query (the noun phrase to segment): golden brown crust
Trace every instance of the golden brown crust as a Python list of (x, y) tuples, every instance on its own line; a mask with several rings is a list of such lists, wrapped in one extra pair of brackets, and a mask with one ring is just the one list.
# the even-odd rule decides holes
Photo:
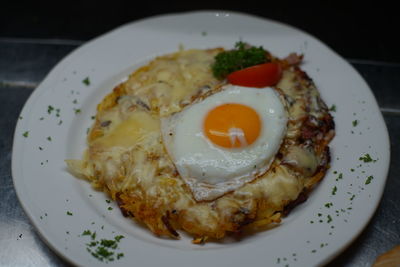
[[(215, 200), (207, 202), (196, 202), (188, 188), (179, 176), (156, 131), (150, 131), (140, 143), (124, 148), (104, 145), (112, 132), (136, 114), (143, 113), (151, 120), (157, 120), (163, 111), (167, 115), (169, 110), (162, 111), (162, 97), (146, 97), (152, 94), (157, 95), (154, 86), (160, 86), (160, 90), (166, 90), (170, 83), (180, 81), (180, 76), (174, 80), (163, 80), (161, 86), (157, 79), (163, 79), (167, 76), (163, 70), (153, 73), (152, 71), (170, 62), (174, 64), (183, 57), (185, 62), (196, 59), (201, 55), (206, 58), (204, 65), (192, 64), (197, 73), (222, 49), (218, 48), (204, 51), (182, 52), (157, 58), (131, 75), (128, 81), (116, 87), (98, 106), (96, 120), (89, 134), (88, 140), (89, 146), (88, 155), (79, 166), (83, 166), (79, 171), (89, 179), (95, 187), (101, 188), (117, 202), (124, 216), (131, 217), (147, 226), (155, 235), (179, 238), (179, 230), (186, 231), (194, 237), (194, 243), (201, 243), (214, 239), (220, 239), (231, 233), (251, 232), (278, 224), (295, 206), (305, 201), (309, 192), (324, 176), (329, 167), (330, 157), (328, 144), (334, 135), (334, 123), (312, 80), (298, 66), (303, 56), (292, 56), (283, 60), (272, 58), (283, 66), (284, 78), (277, 86), (287, 104), (289, 119), (287, 135), (272, 165), (267, 173), (242, 187)], [(207, 72), (203, 79), (195, 82), (198, 89), (194, 88), (193, 93), (183, 96), (187, 100), (177, 102), (178, 106), (171, 102), (175, 110), (219, 90), (221, 84)], [(119, 101), (125, 97), (130, 99)]]

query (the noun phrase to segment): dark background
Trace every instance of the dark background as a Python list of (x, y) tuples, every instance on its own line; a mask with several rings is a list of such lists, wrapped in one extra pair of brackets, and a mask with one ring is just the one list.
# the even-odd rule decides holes
[(122, 24), (146, 17), (166, 13), (196, 10), (228, 10), (244, 12), (283, 22), (299, 28), (317, 37), (346, 58), (394, 62), (400, 62), (399, 21), (399, 9), (388, 1), (275, 1), (270, 0), (258, 1), (208, 1), (204, 0), (196, 1), (133, 1), (111, 0), (101, 1), (87, 0), (83, 1), (54, 1), (50, 3), (37, 1), (5, 1), (1, 3), (0, 30), (0, 38), (50, 38), (80, 40), (88, 40), (108, 31)]

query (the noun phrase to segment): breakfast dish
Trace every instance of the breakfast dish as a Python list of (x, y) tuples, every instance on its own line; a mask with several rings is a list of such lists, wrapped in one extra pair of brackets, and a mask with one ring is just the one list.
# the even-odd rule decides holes
[[(262, 48), (239, 42), (234, 48), (226, 51), (222, 48), (181, 50), (175, 53), (158, 57), (134, 72), (101, 101), (97, 108), (96, 119), (88, 135), (88, 148), (82, 160), (67, 160), (68, 165), (73, 172), (88, 179), (95, 188), (105, 192), (117, 202), (123, 214), (145, 224), (155, 235), (179, 238), (179, 231), (183, 230), (194, 237), (194, 243), (202, 243), (209, 239), (220, 239), (231, 233), (239, 233), (248, 229), (255, 230), (265, 228), (277, 223), (296, 205), (305, 201), (309, 193), (324, 176), (330, 164), (329, 142), (334, 136), (334, 122), (313, 81), (300, 67), (302, 57), (293, 53), (284, 59), (278, 59)], [(261, 80), (256, 77), (261, 70)], [(261, 59), (253, 61), (259, 54)], [(229, 69), (224, 75), (221, 70)]]
[[(32, 93), (21, 111), (15, 130), (12, 159), (12, 173), (15, 190), (22, 206), (40, 236), (51, 249), (74, 266), (129, 266), (136, 261), (151, 266), (167, 265), (184, 266), (242, 266), (250, 263), (254, 266), (318, 266), (326, 264), (347, 247), (367, 225), (380, 201), (385, 184), (390, 158), (389, 139), (385, 124), (374, 96), (367, 84), (349, 63), (317, 39), (298, 29), (273, 21), (235, 12), (204, 11), (164, 15), (129, 23), (82, 45), (59, 62)], [(142, 213), (143, 221), (123, 217), (118, 204), (103, 192), (105, 184), (98, 184), (100, 190), (94, 190), (87, 178), (76, 179), (65, 164), (65, 159), (76, 159), (79, 171), (81, 157), (87, 147), (87, 132), (91, 139), (96, 127), (99, 133), (109, 133), (114, 124), (107, 122), (99, 126), (97, 120), (104, 117), (96, 110), (99, 103), (103, 104), (112, 89), (126, 82), (131, 74), (161, 57), (179, 52), (179, 47), (209, 52), (220, 46), (230, 51), (239, 39), (257, 46), (261, 45), (282, 61), (293, 52), (304, 57), (295, 76), (310, 85), (304, 73), (311, 77), (335, 122), (335, 136), (330, 143), (330, 167), (321, 181), (306, 178), (317, 186), (308, 194), (307, 203), (295, 206), (305, 198), (297, 187), (290, 195), (294, 202), (277, 204), (278, 208), (285, 204), (285, 212), (270, 218), (278, 221), (262, 226), (267, 220), (255, 220), (243, 221), (243, 217), (258, 219), (257, 215), (241, 210), (234, 219), (243, 224), (239, 227), (244, 233), (239, 235), (239, 229), (233, 229), (215, 241), (209, 233), (188, 233), (174, 224), (172, 209), (164, 220), (180, 235), (179, 239), (165, 229), (165, 222), (159, 223), (159, 213), (152, 224)], [(196, 98), (196, 101), (184, 103), (177, 114), (190, 114), (191, 107), (196, 108), (203, 98)], [(238, 84), (231, 86), (214, 84), (212, 97), (226, 89), (246, 87)], [(281, 98), (282, 92), (273, 85), (272, 90), (286, 111), (289, 101)], [(184, 180), (174, 178), (186, 187), (184, 196), (194, 201), (192, 190)], [(229, 200), (225, 204), (235, 203), (232, 190), (214, 201)], [(269, 171), (286, 154), (272, 151), (273, 159)], [(285, 137), (290, 131), (290, 116), (286, 113), (288, 121), (279, 150), (285, 146)], [(159, 115), (148, 114), (143, 103), (137, 102), (138, 109), (144, 111), (141, 115), (150, 117)], [(179, 158), (181, 154), (171, 154), (164, 146), (170, 162)], [(233, 191), (250, 189), (258, 178)], [(229, 226), (233, 228), (238, 225), (231, 222), (220, 228), (220, 235)], [(242, 75), (233, 75), (231, 84), (240, 82)], [(159, 231), (160, 236), (154, 235), (144, 221)], [(294, 165), (284, 164), (284, 168), (295, 174)], [(263, 137), (261, 130), (249, 131), (254, 136)], [(260, 85), (256, 83), (244, 89), (254, 91)], [(240, 131), (236, 131), (236, 146), (241, 142)], [(112, 106), (103, 105), (104, 114), (110, 112)], [(192, 244), (193, 236), (197, 242), (209, 241), (203, 245)], [(209, 128), (220, 125), (211, 119)], [(162, 117), (174, 121), (173, 113)], [(323, 142), (314, 142), (315, 147), (324, 147)], [(179, 125), (171, 128), (179, 135)], [(270, 65), (261, 69), (274, 72)], [(256, 105), (245, 105), (258, 112)], [(215, 109), (214, 115), (226, 109)], [(314, 131), (301, 131), (306, 136)], [(219, 84), (221, 79), (209, 78)], [(276, 139), (278, 144), (281, 136), (278, 132)], [(225, 68), (219, 68), (223, 77)], [(204, 236), (211, 236), (206, 240), (200, 240)], [(156, 133), (163, 140), (163, 133)], [(127, 146), (132, 139), (126, 139)], [(289, 216), (282, 216), (291, 210)], [(110, 96), (110, 105), (114, 102)], [(257, 118), (251, 125), (257, 124)], [(317, 173), (323, 168), (317, 167)]]

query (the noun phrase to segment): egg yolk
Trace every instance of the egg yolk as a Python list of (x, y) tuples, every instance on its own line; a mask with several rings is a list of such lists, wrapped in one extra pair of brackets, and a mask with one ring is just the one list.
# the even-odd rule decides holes
[(203, 128), (205, 134), (212, 143), (225, 148), (240, 148), (253, 144), (260, 134), (261, 128), (261, 121), (257, 112), (252, 108), (243, 104), (231, 103), (220, 105), (209, 111), (205, 118)]

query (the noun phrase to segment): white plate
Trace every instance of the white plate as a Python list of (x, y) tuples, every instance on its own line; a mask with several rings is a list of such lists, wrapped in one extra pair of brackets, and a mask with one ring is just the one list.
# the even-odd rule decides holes
[[(239, 13), (213, 11), (166, 15), (143, 20), (123, 26), (81, 46), (61, 61), (48, 75), (29, 98), (23, 109), (15, 131), (12, 164), (14, 183), (20, 202), (33, 223), (49, 246), (73, 264), (98, 266), (103, 264), (86, 250), (91, 237), (81, 235), (84, 230), (96, 231), (96, 240), (112, 238), (117, 235), (125, 235), (115, 253), (124, 253), (123, 257), (112, 262), (118, 266), (132, 265), (149, 266), (165, 265), (174, 266), (231, 266), (283, 266), (287, 265), (312, 266), (326, 263), (350, 244), (367, 224), (376, 209), (382, 194), (388, 169), (390, 152), (388, 134), (381, 114), (373, 95), (364, 80), (345, 60), (312, 36), (287, 25)], [(104, 193), (92, 191), (88, 183), (71, 176), (66, 170), (64, 158), (79, 158), (85, 146), (86, 131), (91, 124), (97, 103), (129, 73), (155, 56), (175, 51), (182, 45), (187, 48), (210, 48), (220, 46), (231, 48), (237, 40), (244, 40), (257, 46), (261, 45), (276, 55), (282, 57), (292, 52), (304, 53), (305, 58), (303, 67), (314, 80), (328, 106), (336, 105), (335, 119), (337, 134), (332, 143), (332, 167), (323, 181), (310, 196), (307, 202), (296, 208), (277, 228), (249, 237), (237, 242), (208, 243), (200, 246), (191, 244), (190, 238), (185, 237), (178, 241), (155, 237), (146, 229), (123, 217), (115, 204), (107, 202)], [(359, 159), (367, 153), (376, 161), (366, 163)], [(83, 81), (88, 76), (90, 84), (86, 85)]]

